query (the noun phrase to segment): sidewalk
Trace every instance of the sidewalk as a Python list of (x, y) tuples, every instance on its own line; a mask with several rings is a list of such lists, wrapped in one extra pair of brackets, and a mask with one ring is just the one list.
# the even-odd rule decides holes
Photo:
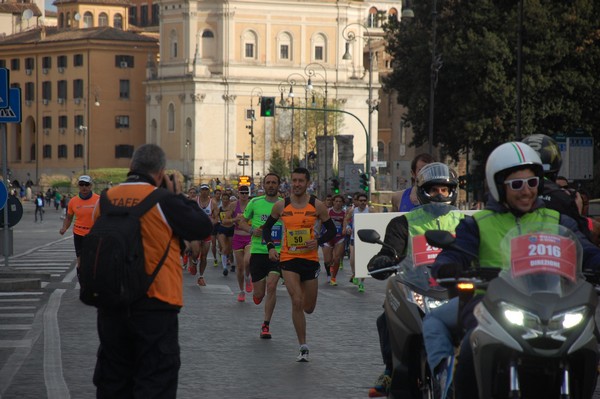
[[(54, 206), (46, 206), (42, 221), (35, 222), (35, 204), (31, 201), (23, 201), (23, 215), (20, 221), (16, 225), (11, 228), (13, 236), (13, 247), (12, 254), (8, 260), (8, 265), (4, 264), (6, 259), (4, 255), (0, 255), (0, 291), (19, 291), (24, 290), (39, 289), (41, 285), (41, 281), (49, 281), (50, 277), (46, 274), (42, 273), (15, 271), (11, 264), (11, 260), (22, 258), (35, 249), (61, 240), (72, 239), (72, 233), (71, 228), (63, 237), (59, 233), (63, 221), (60, 217), (62, 213), (61, 209), (55, 210)], [(4, 243), (0, 241), (0, 247), (3, 247)]]

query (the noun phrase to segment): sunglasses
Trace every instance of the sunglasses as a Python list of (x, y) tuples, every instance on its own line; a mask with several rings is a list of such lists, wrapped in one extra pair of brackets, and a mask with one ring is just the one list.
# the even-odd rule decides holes
[(249, 195), (248, 194), (250, 193), (246, 191), (240, 191), (239, 194)]
[(524, 187), (526, 182), (529, 188), (537, 188), (539, 184), (539, 177), (531, 177), (529, 178), (513, 179), (504, 181), (504, 184), (508, 185), (512, 190), (517, 191), (522, 190)]
[(90, 183), (83, 182), (79, 182), (78, 184), (80, 187), (89, 186), (90, 186)]

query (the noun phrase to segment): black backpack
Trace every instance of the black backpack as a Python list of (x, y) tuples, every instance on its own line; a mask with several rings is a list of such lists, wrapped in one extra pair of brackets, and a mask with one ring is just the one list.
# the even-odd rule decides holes
[(110, 202), (105, 189), (101, 194), (99, 202), (100, 210), (100, 215), (93, 225), (90, 231), (83, 239), (83, 244), (80, 260), (80, 300), (87, 305), (98, 307), (117, 308), (124, 308), (129, 306), (146, 295), (149, 288), (162, 266), (168, 254), (171, 240), (168, 241), (164, 254), (152, 274), (148, 275), (145, 270), (144, 250), (142, 240), (140, 218), (163, 198), (170, 194), (166, 189), (158, 188), (145, 198), (137, 206), (127, 207), (115, 206)]

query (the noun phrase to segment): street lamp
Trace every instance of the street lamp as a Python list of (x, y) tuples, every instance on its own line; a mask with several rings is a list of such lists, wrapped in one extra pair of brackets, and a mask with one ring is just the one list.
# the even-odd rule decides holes
[[(308, 77), (307, 89), (312, 91), (313, 87), (312, 82), (312, 78), (317, 76), (324, 81), (324, 97), (323, 102), (324, 122), (323, 120), (324, 126), (325, 149), (324, 164), (324, 179), (325, 195), (327, 191), (327, 172), (328, 174), (327, 166), (328, 144), (327, 114), (328, 88), (327, 70), (326, 70), (325, 66), (319, 63), (314, 62), (309, 64), (305, 68), (305, 72)], [(314, 70), (316, 66), (323, 70), (322, 74)]]
[(86, 153), (86, 136), (88, 131), (88, 127), (86, 126), (80, 125), (78, 130), (82, 133), (83, 137), (83, 146), (82, 150), (83, 166), (83, 174), (87, 174)]
[(291, 153), (290, 170), (290, 174), (293, 169), (293, 147), (294, 125), (294, 99), (293, 86), (289, 81), (284, 81), (279, 84), (280, 98), (280, 104), (282, 107), (286, 104), (286, 100), (284, 100), (284, 93), (288, 93), (286, 98), (291, 98), (291, 108), (292, 112), (291, 117)]
[[(441, 55), (437, 55), (437, 0), (432, 0), (432, 14), (431, 12), (432, 24), (431, 51), (430, 78), (430, 91), (429, 110), (428, 133), (429, 153), (433, 155), (433, 143), (434, 121), (435, 97), (435, 90), (437, 83), (439, 71), (441, 69), (442, 65)], [(408, 7), (402, 11), (402, 16), (406, 18), (410, 18), (414, 17), (414, 12)]]
[[(351, 23), (346, 26), (342, 32), (342, 37), (347, 41), (346, 46), (346, 51), (342, 58), (345, 60), (351, 60), (352, 56), (349, 50), (349, 44), (356, 40), (356, 38), (361, 38), (366, 41), (368, 48), (369, 55), (368, 84), (368, 101), (367, 99), (368, 111), (367, 150), (366, 159), (366, 172), (370, 177), (371, 171), (371, 148), (372, 126), (372, 115), (377, 107), (377, 102), (373, 101), (373, 51), (371, 43), (372, 39), (369, 30), (365, 25), (358, 23)], [(359, 26), (367, 32), (367, 37), (362, 36), (358, 36), (353, 32), (347, 29), (354, 25)], [(370, 194), (371, 190), (368, 190), (367, 196), (370, 201)]]
[(245, 152), (242, 154), (236, 154), (236, 156), (238, 160), (238, 166), (242, 166), (242, 175), (245, 175), (245, 165), (246, 167), (249, 163), (248, 162), (249, 154), (248, 156)]
[(261, 88), (256, 87), (252, 89), (250, 99), (250, 108), (251, 112), (250, 119), (250, 125), (245, 127), (250, 129), (249, 135), (251, 136), (251, 176), (254, 176), (254, 155), (253, 151), (254, 141), (254, 121), (256, 120), (255, 116), (255, 112), (253, 106), (253, 100), (254, 96), (258, 96), (257, 106), (260, 104), (260, 100), (263, 94), (263, 92)]

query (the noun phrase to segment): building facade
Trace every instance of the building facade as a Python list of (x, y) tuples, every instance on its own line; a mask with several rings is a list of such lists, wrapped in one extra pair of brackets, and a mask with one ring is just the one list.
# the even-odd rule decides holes
[[(380, 89), (377, 62), (369, 69), (369, 57), (362, 54), (383, 38), (382, 22), (384, 18), (397, 18), (401, 5), (397, 2), (267, 0), (258, 1), (160, 0), (160, 61), (149, 66), (147, 86), (147, 141), (159, 144), (166, 150), (173, 167), (181, 170), (193, 180), (215, 178), (230, 178), (241, 174), (245, 165), (239, 165), (239, 155), (253, 154), (253, 170), (255, 177), (266, 173), (275, 148), (289, 160), (292, 156), (304, 159), (307, 150), (315, 149), (319, 160), (317, 169), (321, 177), (343, 174), (344, 167), (336, 164), (335, 141), (330, 138), (336, 135), (352, 135), (353, 162), (365, 166), (367, 157), (377, 160), (372, 148), (378, 141), (378, 117), (374, 107), (378, 103)], [(326, 96), (327, 109), (340, 109), (341, 123), (328, 127), (329, 140), (320, 140), (325, 134), (324, 129), (309, 131), (305, 140), (303, 124), (290, 114), (307, 112), (306, 117), (311, 117), (312, 98), (316, 95), (319, 99), (317, 107), (322, 107)], [(259, 97), (276, 97), (278, 107), (282, 104), (289, 109), (277, 108), (275, 118), (258, 118), (258, 101)], [(294, 94), (294, 110), (290, 110), (290, 87)], [(253, 125), (253, 137), (248, 134), (248, 125)], [(343, 56), (348, 52), (353, 56), (349, 59)], [(309, 77), (313, 86), (307, 89)], [(257, 119), (251, 122), (253, 110)]]
[[(22, 111), (22, 124), (7, 123), (7, 161), (13, 177), (24, 181), (26, 174), (36, 181), (44, 174), (48, 175), (81, 173), (91, 168), (116, 167), (128, 167), (133, 149), (145, 142), (145, 90), (143, 85), (148, 59), (155, 59), (158, 53), (158, 39), (113, 27), (114, 21), (126, 23), (127, 5), (101, 3), (95, 8), (83, 3), (76, 7), (71, 3), (65, 8), (58, 3), (58, 27), (42, 26), (9, 36), (0, 41), (0, 67), (9, 68), (11, 87), (21, 87)], [(92, 27), (86, 29), (77, 27), (86, 20)]]

